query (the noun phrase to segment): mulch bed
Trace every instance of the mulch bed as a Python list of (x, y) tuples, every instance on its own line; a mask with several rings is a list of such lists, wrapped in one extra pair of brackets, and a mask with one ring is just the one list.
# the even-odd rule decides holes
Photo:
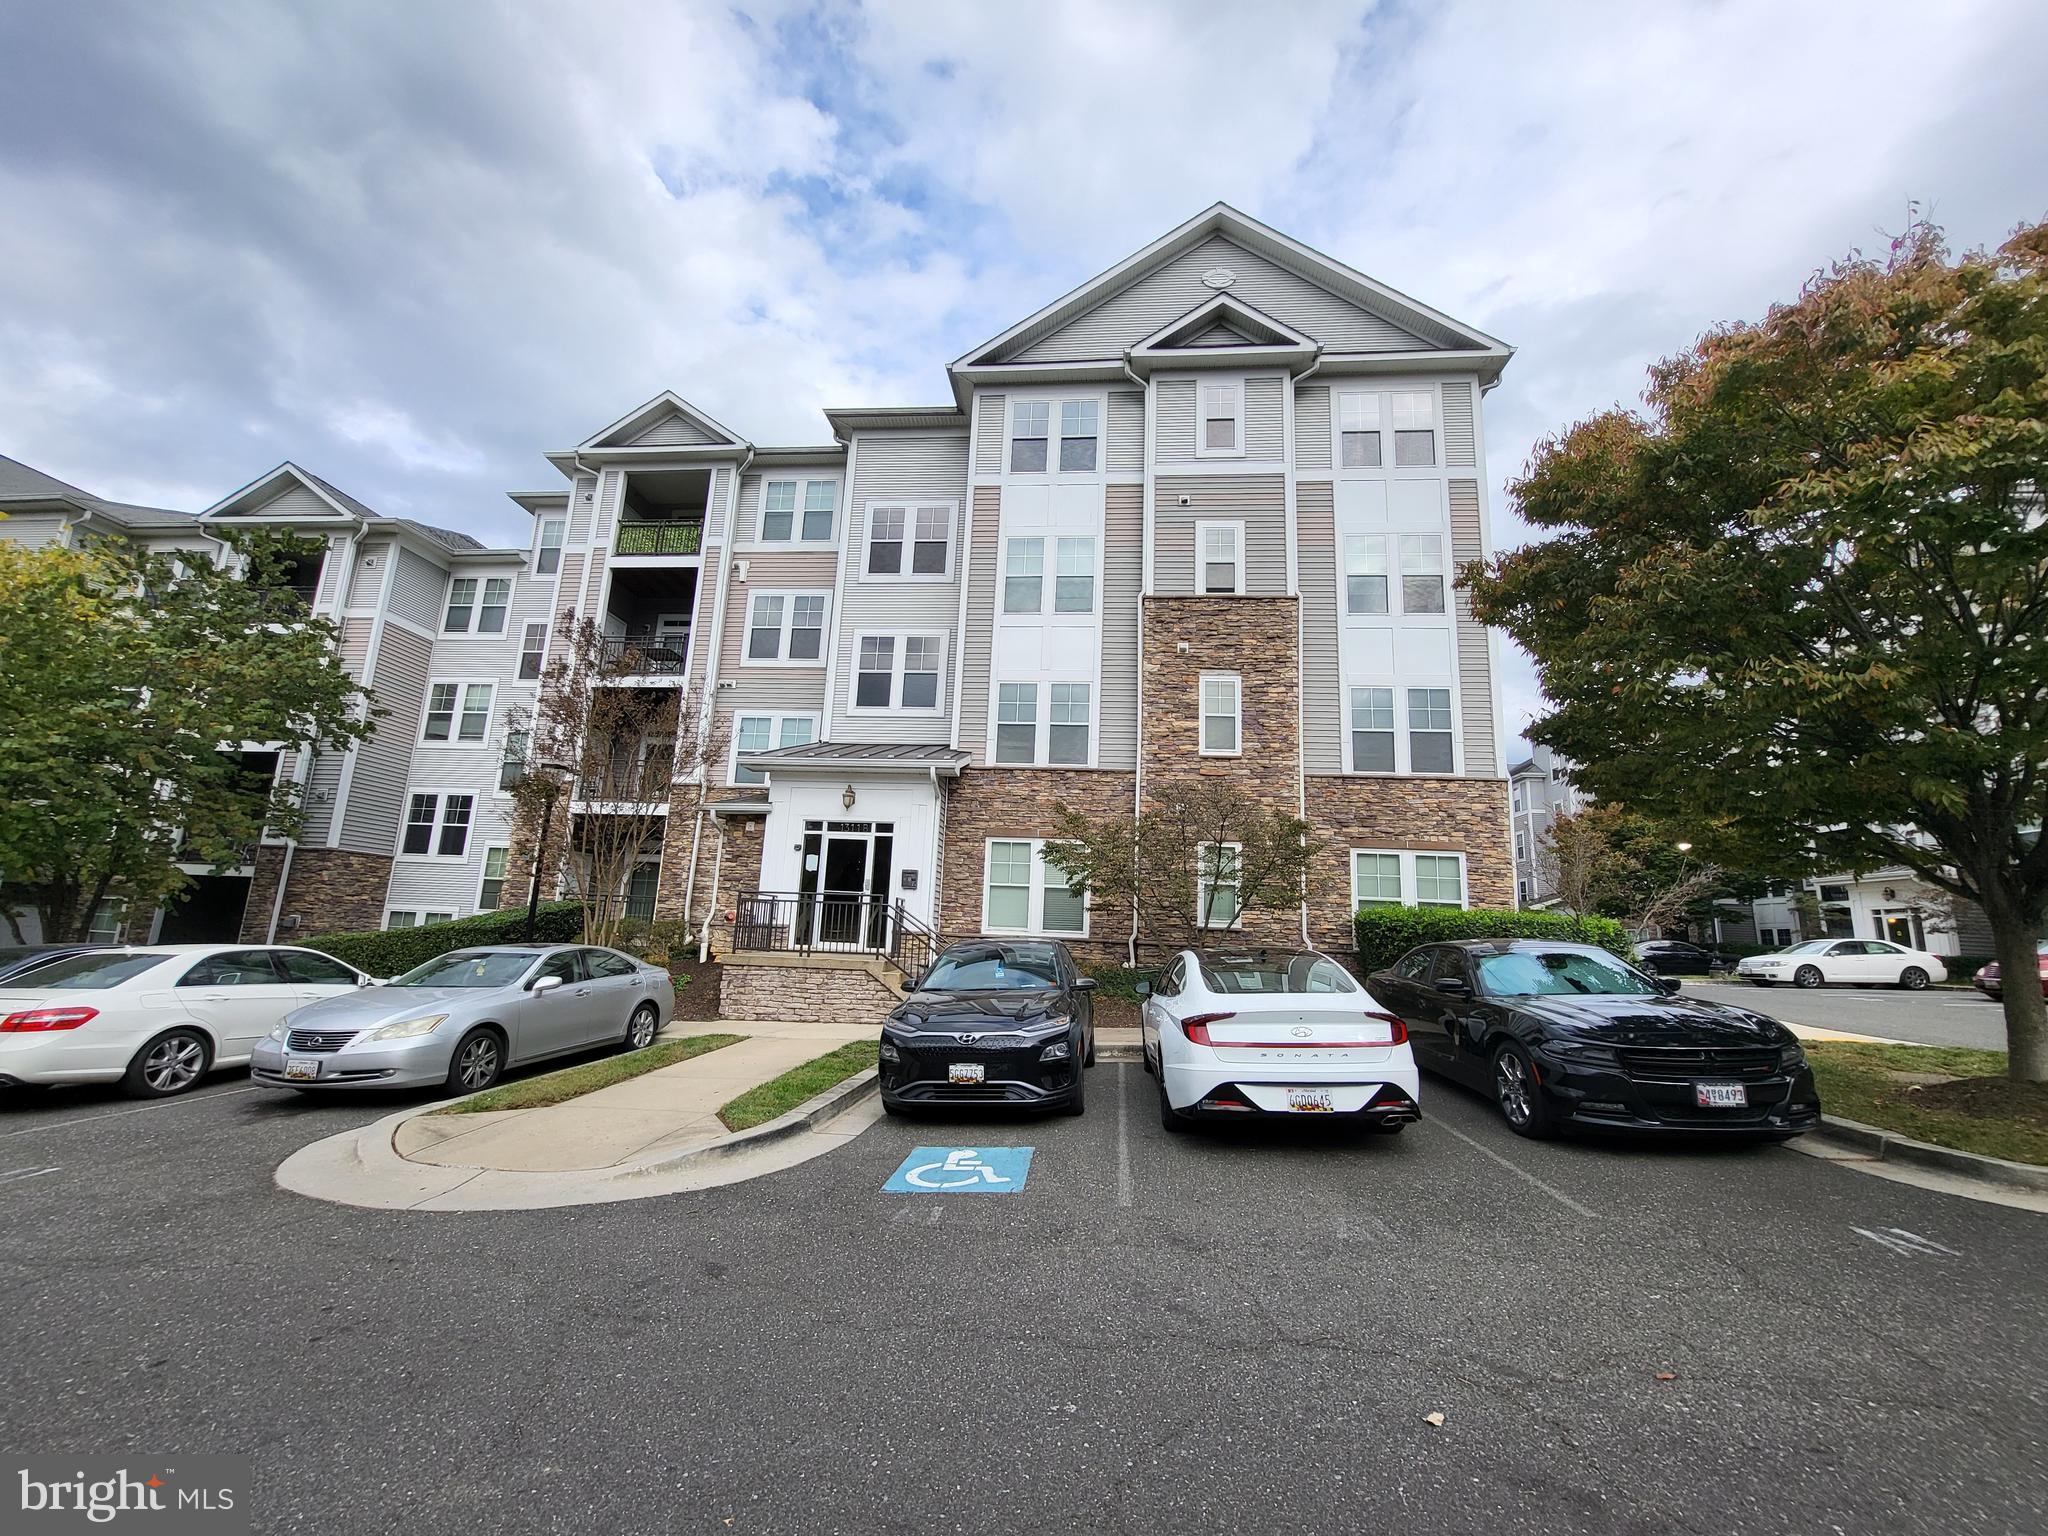
[(2005, 1078), (1967, 1077), (1926, 1085), (1909, 1091), (1910, 1100), (1916, 1104), (1978, 1118), (2010, 1121), (2036, 1131), (2048, 1133), (2048, 1084), (2020, 1082)]
[(721, 964), (715, 959), (700, 963), (691, 957), (670, 962), (670, 968), (677, 981), (674, 1019), (686, 1022), (700, 1022), (718, 1020)]
[(1093, 1019), (1097, 1028), (1139, 1028), (1141, 1007), (1135, 999), (1098, 994), (1093, 1006)]

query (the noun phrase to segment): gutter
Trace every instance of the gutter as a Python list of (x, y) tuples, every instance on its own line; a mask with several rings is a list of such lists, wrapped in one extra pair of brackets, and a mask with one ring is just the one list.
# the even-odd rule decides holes
[[(1145, 600), (1150, 595), (1151, 579), (1153, 470), (1153, 392), (1148, 382), (1140, 381), (1130, 367), (1127, 353), (1122, 366), (1126, 377), (1139, 388), (1144, 403), (1141, 466), (1141, 574), (1136, 646), (1137, 690), (1136, 752), (1134, 762), (1134, 842), (1137, 836), (1137, 818), (1143, 814), (1143, 761), (1146, 713), (1144, 695)], [(1134, 889), (1130, 907), (1130, 931), (1127, 943), (1127, 968), (1137, 970), (1140, 921), (1139, 903)]]

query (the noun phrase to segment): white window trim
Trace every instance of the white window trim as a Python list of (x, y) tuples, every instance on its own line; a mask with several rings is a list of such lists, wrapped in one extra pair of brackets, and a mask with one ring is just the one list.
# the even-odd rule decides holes
[[(529, 552), (529, 572), (536, 580), (556, 581), (560, 574), (562, 558), (567, 548), (567, 516), (544, 516), (536, 518), (533, 543)], [(556, 553), (556, 570), (543, 573), (538, 564), (542, 550), (547, 547), (543, 537), (546, 527), (551, 524), (559, 525), (562, 531), (562, 539), (552, 546)]]
[[(1369, 387), (1331, 387), (1331, 463), (1334, 474), (1342, 477), (1444, 479), (1451, 473), (1446, 463), (1445, 421), (1442, 382), (1419, 377), (1388, 379)], [(1430, 394), (1433, 398), (1434, 463), (1427, 465), (1397, 465), (1396, 431), (1393, 419), (1392, 396), (1399, 394)], [(1342, 461), (1342, 396), (1374, 396), (1378, 404), (1378, 430), (1381, 440), (1381, 463), (1376, 466), (1345, 466)]]
[(391, 929), (391, 919), (396, 916), (405, 915), (413, 919), (407, 928), (415, 928), (433, 925), (428, 922), (430, 918), (439, 923), (456, 921), (456, 913), (436, 909), (402, 908), (386, 908), (384, 916), (384, 926), (386, 931), (405, 931)]
[[(1201, 374), (1195, 376), (1194, 450), (1196, 459), (1244, 459), (1247, 455), (1245, 440), (1245, 381), (1242, 376)], [(1233, 395), (1235, 430), (1235, 446), (1229, 449), (1207, 447), (1206, 419), (1203, 394), (1207, 388), (1228, 387)]]
[[(1401, 906), (1418, 906), (1415, 866), (1416, 857), (1454, 858), (1458, 861), (1460, 893), (1457, 905), (1458, 909), (1469, 909), (1469, 860), (1464, 852), (1445, 849), (1405, 849), (1381, 847), (1354, 847), (1348, 852), (1351, 912), (1360, 911), (1360, 899), (1357, 858), (1359, 854), (1393, 855), (1400, 859)], [(1449, 906), (1444, 903), (1432, 902), (1432, 906)]]
[[(922, 629), (912, 630), (867, 629), (853, 631), (846, 654), (848, 667), (846, 709), (849, 714), (871, 716), (898, 714), (919, 717), (933, 717), (945, 714), (948, 695), (949, 636), (943, 631)], [(910, 707), (900, 704), (909, 642), (914, 639), (933, 639), (938, 641), (938, 683), (934, 705), (930, 707)], [(889, 703), (881, 706), (857, 704), (861, 649), (864, 638), (886, 638), (894, 640)]]
[(474, 907), (476, 913), (481, 914), (488, 910), (482, 902), (483, 887), (488, 877), (489, 854), (493, 849), (504, 848), (506, 855), (505, 867), (502, 884), (509, 887), (513, 882), (514, 872), (510, 859), (511, 848), (509, 844), (484, 843), (481, 848), (481, 855)]
[[(479, 817), (484, 798), (481, 792), (472, 788), (444, 788), (408, 785), (402, 793), (398, 831), (395, 841), (395, 858), (407, 862), (450, 865), (467, 862), (476, 850), (481, 829)], [(432, 824), (428, 853), (410, 853), (405, 851), (405, 837), (408, 829), (411, 800), (416, 795), (435, 796), (435, 818)], [(471, 801), (471, 810), (462, 853), (444, 854), (437, 851), (445, 827), (450, 796), (467, 796)]]
[[(416, 745), (437, 750), (452, 749), (473, 751), (490, 746), (499, 703), (500, 679), (493, 677), (430, 677), (423, 695), (419, 725), (415, 739)], [(486, 714), (482, 736), (474, 741), (460, 737), (463, 708), (468, 688), (485, 685), (491, 689), (491, 702)], [(457, 689), (448, 740), (431, 740), (425, 735), (435, 686), (452, 686)]]
[[(485, 576), (480, 573), (474, 575), (458, 573), (452, 575), (440, 601), (441, 611), (435, 633), (442, 636), (466, 636), (476, 633), (475, 627), (481, 610)], [(467, 608), (467, 619), (461, 627), (451, 627), (448, 623), (448, 614), (452, 604), (454, 585), (464, 581), (474, 583), (475, 591)]]
[[(1195, 921), (1197, 928), (1211, 932), (1241, 929), (1243, 925), (1242, 884), (1242, 843), (1227, 841), (1220, 844), (1202, 843), (1197, 848), (1197, 879)], [(1201, 877), (1199, 860), (1212, 846), (1231, 850), (1235, 856), (1237, 878), (1231, 882), (1210, 881)], [(1233, 889), (1235, 911), (1231, 922), (1223, 926), (1207, 922), (1206, 914), (1210, 901), (1209, 892), (1217, 885), (1227, 885)]]
[(1067, 940), (1087, 939), (1092, 925), (1092, 893), (1084, 889), (1083, 894), (1082, 927), (1076, 931), (1049, 931), (1040, 926), (1017, 928), (992, 926), (988, 915), (994, 845), (999, 842), (1007, 844), (1026, 844), (1030, 847), (1032, 875), (1028, 896), (1028, 914), (1038, 925), (1043, 923), (1043, 898), (1046, 878), (1051, 872), (1042, 857), (1046, 839), (1023, 837), (989, 837), (984, 840), (984, 862), (981, 897), (980, 932), (988, 935), (1025, 936)]
[[(1101, 691), (1098, 679), (1039, 675), (1025, 676), (1001, 676), (991, 679), (988, 734), (985, 748), (988, 767), (1019, 768), (1046, 768), (1058, 771), (1096, 768), (1100, 749), (1100, 713)], [(1051, 691), (1054, 686), (1079, 686), (1089, 688), (1088, 729), (1088, 757), (1081, 763), (1054, 762), (1050, 761)], [(1001, 687), (1005, 685), (1029, 685), (1036, 688), (1033, 724), (1033, 756), (1028, 762), (999, 761), (997, 754), (998, 730), (1000, 726)]]
[[(838, 474), (820, 475), (797, 472), (792, 474), (763, 474), (758, 490), (750, 549), (773, 551), (815, 551), (836, 549), (840, 527), (842, 480)], [(794, 481), (796, 488), (795, 504), (792, 512), (791, 537), (787, 539), (771, 539), (764, 536), (768, 484), (782, 481)], [(832, 486), (831, 531), (824, 539), (806, 539), (801, 536), (807, 487), (815, 482)]]
[[(1103, 604), (1103, 536), (1099, 531), (1050, 528), (1041, 528), (1015, 532), (1003, 531), (999, 542), (994, 617), (999, 621), (1039, 623), (1085, 627), (1099, 623)], [(1058, 554), (1060, 541), (1084, 541), (1091, 546), (1091, 607), (1085, 610), (1057, 610)], [(1019, 542), (1038, 542), (1041, 546), (1041, 568), (1039, 576), (1039, 607), (1019, 610), (1005, 608), (1010, 546)]]
[[(931, 498), (876, 498), (864, 503), (861, 535), (857, 563), (858, 581), (862, 583), (891, 584), (900, 583), (945, 584), (955, 579), (961, 521), (959, 501)], [(901, 507), (905, 514), (901, 570), (896, 573), (871, 573), (869, 568), (874, 512), (877, 507)], [(936, 573), (914, 573), (909, 568), (914, 558), (917, 512), (942, 509), (947, 513), (946, 560), (944, 571)]]
[[(1194, 522), (1194, 552), (1193, 593), (1198, 596), (1229, 595), (1246, 595), (1247, 587), (1246, 554), (1247, 523), (1242, 519), (1201, 519)], [(1204, 584), (1205, 564), (1204, 542), (1209, 529), (1228, 529), (1232, 531), (1236, 550), (1234, 561), (1236, 572), (1236, 584), (1230, 593), (1211, 592)]]
[[(1340, 727), (1342, 735), (1342, 757), (1347, 774), (1377, 778), (1408, 777), (1447, 779), (1463, 776), (1466, 767), (1463, 738), (1462, 702), (1456, 679), (1376, 676), (1344, 678), (1340, 692)], [(1412, 687), (1443, 690), (1450, 694), (1452, 766), (1447, 770), (1416, 770), (1412, 765), (1407, 694)], [(1356, 767), (1352, 723), (1351, 691), (1368, 687), (1385, 688), (1393, 694), (1394, 767), (1390, 770), (1362, 769)]]
[[(739, 723), (742, 717), (765, 717), (770, 721), (770, 741), (779, 741), (783, 721), (791, 719), (805, 719), (812, 725), (812, 743), (818, 742), (822, 733), (822, 716), (814, 711), (743, 708), (733, 709), (731, 720), (731, 742), (728, 754), (726, 783), (735, 786), (743, 783), (737, 778), (740, 728)], [(744, 781), (750, 786), (760, 781)]]
[[(1104, 478), (1108, 472), (1109, 401), (1107, 393), (1083, 388), (1063, 391), (1031, 390), (1010, 393), (1004, 408), (999, 477), (1033, 483), (1073, 483)], [(1060, 470), (1063, 404), (1093, 401), (1096, 408), (1096, 466), (1091, 470)], [(1046, 405), (1048, 414), (1046, 468), (1042, 470), (1016, 470), (1012, 466), (1018, 407), (1025, 405)]]
[[(1197, 699), (1197, 737), (1198, 755), (1204, 757), (1238, 757), (1243, 755), (1244, 741), (1243, 698), (1243, 682), (1241, 674), (1228, 672), (1206, 672), (1199, 673)], [(1206, 693), (1209, 682), (1227, 680), (1233, 685), (1234, 695), (1233, 709), (1235, 746), (1229, 750), (1211, 749), (1206, 745)]]
[[(831, 648), (833, 615), (831, 589), (749, 588), (742, 611), (738, 665), (753, 668), (789, 668), (823, 670)], [(788, 659), (796, 598), (815, 597), (824, 599), (819, 657)], [(784, 599), (775, 658), (755, 658), (750, 655), (754, 604), (763, 597)]]
[[(539, 683), (545, 676), (547, 652), (552, 638), (552, 624), (545, 620), (524, 620), (521, 622), (513, 669), (513, 682)], [(535, 628), (540, 630), (539, 668), (531, 678), (524, 674), (524, 662), (528, 653), (526, 644), (528, 632)]]

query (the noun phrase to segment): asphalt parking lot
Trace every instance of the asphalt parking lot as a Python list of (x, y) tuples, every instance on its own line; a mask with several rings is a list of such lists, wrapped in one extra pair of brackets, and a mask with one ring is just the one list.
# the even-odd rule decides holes
[[(278, 1193), (269, 1172), (292, 1149), (393, 1107), (308, 1102), (226, 1081), (190, 1099), (141, 1107), (92, 1089), (0, 1109), (1, 1422), (23, 1451), (251, 1454), (257, 1531), (925, 1532), (942, 1531), (2039, 1532), (2047, 1502), (2048, 1218), (1881, 1181), (1782, 1148), (1522, 1143), (1476, 1097), (1425, 1080), (1425, 1122), (1398, 1137), (1353, 1136), (1325, 1123), (1169, 1137), (1137, 1066), (1103, 1064), (1084, 1119), (883, 1121), (836, 1154), (749, 1184), (605, 1207), (463, 1216), (369, 1213)], [(1033, 1147), (1028, 1181), (1015, 1193), (884, 1194), (882, 1184), (920, 1146)]]
[(1806, 990), (1783, 985), (1766, 988), (1743, 983), (1708, 982), (1688, 977), (1683, 980), (1683, 992), (1762, 1012), (1791, 1024), (1880, 1036), (1914, 1043), (2004, 1050), (2006, 1042), (2002, 1006), (1973, 990), (1937, 987), (1911, 993), (1894, 988), (1840, 986)]

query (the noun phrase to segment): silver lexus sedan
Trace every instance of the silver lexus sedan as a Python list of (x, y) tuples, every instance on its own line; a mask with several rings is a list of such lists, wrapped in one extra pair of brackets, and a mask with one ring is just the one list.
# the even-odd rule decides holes
[(288, 1015), (253, 1051), (252, 1075), (256, 1082), (299, 1090), (444, 1086), (454, 1093), (473, 1093), (491, 1086), (507, 1068), (611, 1043), (626, 1049), (645, 1048), (674, 1014), (674, 985), (667, 971), (610, 949), (585, 946), (508, 945), (452, 951), (387, 982), (302, 1007)]

